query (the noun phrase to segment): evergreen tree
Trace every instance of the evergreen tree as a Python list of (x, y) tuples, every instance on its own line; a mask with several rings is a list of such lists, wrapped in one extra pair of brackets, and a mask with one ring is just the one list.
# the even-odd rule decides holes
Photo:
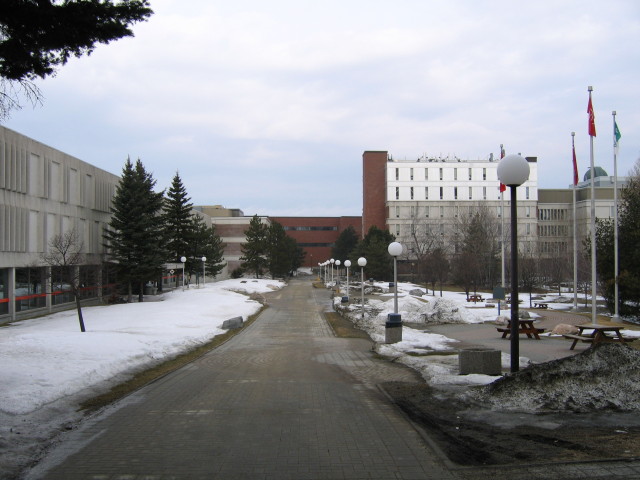
[(283, 227), (280, 223), (273, 221), (267, 231), (267, 240), (268, 268), (269, 272), (273, 278), (280, 277), (284, 277), (291, 271), (295, 254), (295, 249), (296, 245), (295, 240), (288, 237)]
[(242, 255), (240, 259), (242, 262), (242, 268), (246, 271), (253, 272), (256, 278), (260, 278), (268, 267), (268, 253), (267, 234), (268, 226), (262, 223), (261, 218), (254, 214), (250, 222), (248, 230), (245, 231), (246, 241), (241, 247)]
[(220, 236), (216, 234), (215, 226), (208, 227), (203, 219), (197, 215), (193, 215), (192, 220), (193, 224), (191, 237), (189, 241), (189, 257), (196, 260), (190, 264), (191, 268), (190, 273), (194, 270), (200, 274), (202, 265), (197, 265), (197, 260), (202, 258), (203, 256), (207, 259), (205, 263), (206, 274), (215, 278), (222, 270), (226, 264), (223, 259), (224, 245)]
[(373, 225), (369, 230), (364, 238), (356, 247), (353, 252), (353, 258), (365, 257), (367, 261), (366, 270), (368, 277), (380, 280), (387, 280), (392, 281), (393, 277), (393, 260), (388, 251), (388, 245), (396, 239), (388, 230), (382, 230)]
[(193, 204), (191, 203), (178, 172), (176, 172), (164, 203), (163, 214), (167, 249), (169, 253), (169, 260), (172, 262), (178, 262), (181, 256), (187, 256), (187, 265), (184, 267), (191, 272), (193, 259), (189, 254), (190, 249), (189, 244), (190, 239), (193, 235), (194, 223), (192, 217), (192, 212)]
[(334, 245), (331, 250), (331, 257), (343, 261), (351, 258), (350, 256), (357, 245), (359, 240), (355, 230), (353, 226), (349, 226), (340, 233)]
[(119, 283), (127, 284), (128, 300), (131, 301), (134, 283), (139, 286), (139, 300), (142, 301), (144, 283), (160, 275), (166, 254), (163, 246), (161, 213), (163, 201), (163, 192), (157, 193), (153, 191), (156, 182), (144, 167), (139, 159), (134, 166), (128, 158), (113, 200), (111, 221), (104, 234), (108, 256), (116, 265)]
[[(629, 183), (621, 190), (619, 206), (618, 229), (619, 275), (618, 279), (619, 299), (619, 311), (621, 315), (640, 317), (640, 250), (638, 246), (640, 242), (640, 159), (630, 174)], [(604, 286), (603, 292), (609, 308), (613, 313), (615, 309), (614, 236), (614, 226), (612, 220), (598, 220), (596, 234), (598, 279)]]
[(134, 36), (130, 25), (146, 20), (153, 13), (147, 0), (130, 0), (115, 2), (111, 0), (80, 0), (68, 1), (46, 0), (3, 0), (0, 10), (0, 119), (8, 115), (9, 110), (21, 107), (15, 92), (23, 90), (28, 98), (38, 104), (42, 97), (33, 80), (55, 75), (57, 67), (64, 65), (72, 56), (79, 57), (90, 54), (98, 43), (105, 44), (126, 36)]

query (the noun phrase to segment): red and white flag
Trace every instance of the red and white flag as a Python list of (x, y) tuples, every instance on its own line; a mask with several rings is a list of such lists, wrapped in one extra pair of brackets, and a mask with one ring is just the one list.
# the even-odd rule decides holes
[(572, 145), (573, 163), (574, 177), (573, 182), (574, 186), (577, 185), (579, 177), (578, 176), (578, 170), (576, 156), (575, 149), (575, 145), (572, 139)]

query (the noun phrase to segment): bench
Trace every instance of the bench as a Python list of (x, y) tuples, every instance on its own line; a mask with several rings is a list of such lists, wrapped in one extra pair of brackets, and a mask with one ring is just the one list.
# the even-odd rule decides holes
[[(545, 332), (545, 328), (534, 328), (524, 327), (520, 326), (519, 330), (519, 334), (526, 334), (530, 338), (532, 338), (532, 334), (536, 339), (540, 339), (538, 335)], [(512, 333), (510, 327), (497, 327), (497, 331), (503, 333), (501, 338), (505, 338)]]
[[(563, 334), (563, 337), (573, 340), (570, 350), (574, 349), (578, 341), (581, 341), (585, 343), (593, 343), (596, 337), (573, 334)], [(607, 336), (604, 341), (609, 342), (616, 342), (629, 343), (637, 340), (637, 337), (613, 337)]]
[(539, 303), (534, 303), (534, 308), (545, 309), (549, 308), (548, 307), (548, 303), (543, 303), (537, 302)]
[(480, 295), (471, 295), (467, 298), (467, 302), (474, 302), (474, 303), (483, 301), (483, 297)]

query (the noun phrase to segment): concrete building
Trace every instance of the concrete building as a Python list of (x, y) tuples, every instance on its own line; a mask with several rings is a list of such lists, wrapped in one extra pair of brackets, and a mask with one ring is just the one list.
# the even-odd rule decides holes
[[(503, 204), (500, 198), (500, 183), (497, 176), (498, 159), (471, 160), (421, 157), (414, 160), (396, 160), (385, 151), (365, 151), (363, 155), (363, 233), (373, 225), (388, 230), (406, 247), (404, 260), (412, 260), (420, 252), (420, 243), (439, 241), (451, 255), (456, 253), (457, 239), (457, 227), (470, 215), (484, 208), (502, 226)], [(530, 168), (529, 180), (518, 188), (518, 235), (521, 251), (534, 253), (548, 257), (573, 253), (573, 189), (540, 189), (538, 185), (537, 157), (526, 157)], [(596, 218), (611, 218), (614, 214), (614, 180), (601, 167), (595, 167)], [(587, 171), (582, 182), (576, 186), (576, 214), (578, 229), (579, 249), (590, 231), (591, 206), (590, 171)], [(504, 214), (505, 238), (508, 243), (510, 219), (510, 189), (504, 191)], [(628, 181), (623, 177), (618, 179), (619, 189)]]
[(83, 298), (87, 300), (96, 299), (108, 293), (110, 283), (109, 272), (102, 268), (102, 234), (109, 221), (111, 203), (119, 177), (11, 130), (0, 126), (0, 322), (63, 308), (73, 300), (62, 285), (56, 285), (56, 279), (41, 257), (49, 248), (49, 241), (56, 235), (75, 229), (83, 246), (85, 263), (79, 267)]

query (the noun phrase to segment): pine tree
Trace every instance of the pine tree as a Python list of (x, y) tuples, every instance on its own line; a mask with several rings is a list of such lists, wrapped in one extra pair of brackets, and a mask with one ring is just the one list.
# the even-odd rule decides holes
[(191, 264), (193, 259), (189, 254), (189, 241), (193, 234), (194, 223), (192, 217), (192, 212), (193, 204), (191, 203), (178, 172), (176, 172), (164, 203), (163, 214), (167, 249), (169, 253), (169, 260), (173, 262), (178, 262), (181, 256), (187, 256), (187, 263), (186, 268), (190, 271), (193, 267)]
[(116, 264), (119, 283), (127, 284), (128, 300), (131, 301), (134, 283), (139, 286), (139, 298), (142, 302), (144, 282), (157, 278), (161, 272), (166, 255), (162, 239), (162, 219), (160, 215), (163, 202), (163, 192), (157, 193), (153, 191), (156, 182), (146, 170), (139, 159), (134, 167), (128, 158), (112, 204), (112, 217), (104, 235), (109, 258)]
[(331, 257), (343, 261), (347, 259), (351, 259), (351, 254), (356, 247), (359, 240), (356, 232), (352, 225), (348, 227), (340, 233), (331, 251)]
[(241, 247), (242, 255), (240, 260), (243, 261), (242, 266), (246, 271), (250, 271), (254, 273), (257, 279), (261, 277), (267, 268), (268, 264), (268, 255), (267, 234), (268, 226), (262, 223), (260, 218), (255, 214), (250, 221), (249, 228), (245, 231), (246, 241)]
[(295, 255), (295, 241), (286, 235), (284, 228), (280, 223), (274, 221), (268, 228), (267, 232), (268, 256), (268, 268), (272, 278), (281, 277), (285, 277), (292, 269), (293, 263), (293, 259)]
[[(189, 257), (197, 260), (206, 257), (205, 266), (206, 274), (215, 278), (222, 270), (226, 264), (223, 257), (224, 251), (224, 245), (220, 236), (216, 234), (215, 226), (208, 227), (203, 219), (197, 215), (192, 215), (192, 233), (189, 242)], [(192, 270), (189, 270), (190, 275), (194, 269), (200, 274), (202, 265), (198, 265), (192, 264)]]
[(353, 253), (353, 257), (364, 257), (367, 261), (366, 271), (369, 278), (375, 278), (381, 280), (392, 280), (393, 276), (393, 264), (392, 257), (388, 254), (388, 245), (396, 239), (388, 230), (382, 230), (375, 226), (372, 226), (367, 233), (363, 240), (359, 242)]

